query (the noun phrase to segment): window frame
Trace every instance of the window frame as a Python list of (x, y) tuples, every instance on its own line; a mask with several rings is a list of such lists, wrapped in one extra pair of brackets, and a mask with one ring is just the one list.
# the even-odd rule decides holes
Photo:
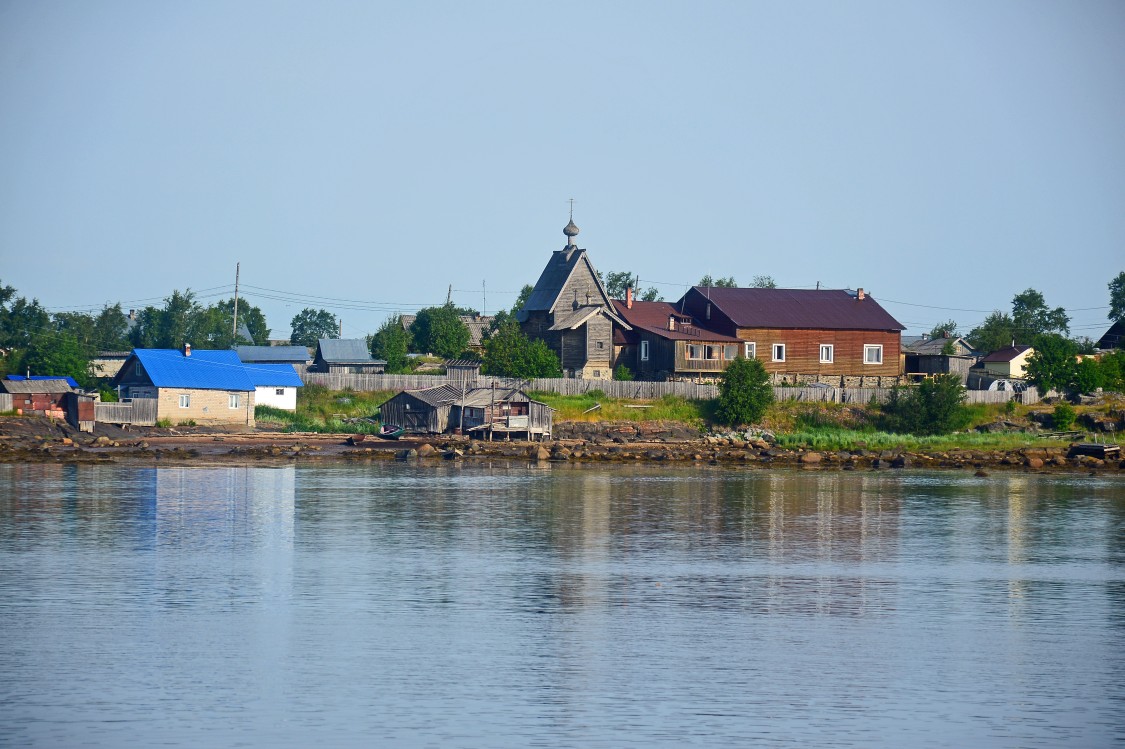
[(241, 398), (241, 393), (228, 393), (228, 409), (232, 410), (236, 410), (240, 408)]
[(756, 342), (752, 341), (744, 342), (744, 357), (748, 359), (752, 359), (756, 358)]
[[(786, 343), (775, 343), (771, 345), (771, 361), (776, 362), (786, 362)], [(780, 358), (778, 355), (780, 350)]]
[(640, 358), (640, 361), (648, 361), (650, 355), (649, 340), (642, 340), (640, 343), (640, 350), (639, 354)]
[(834, 344), (822, 344), (818, 345), (820, 349), (819, 360), (820, 364), (829, 364), (834, 363)]
[(283, 387), (278, 387), (280, 388), (275, 388), (275, 395), (278, 396), (284, 396), (285, 394), (285, 388)]
[(179, 408), (190, 408), (191, 396), (190, 394), (181, 393), (178, 398)]
[[(863, 359), (864, 365), (877, 366), (882, 365), (884, 360), (883, 355), (883, 344), (864, 344)], [(870, 360), (869, 355), (870, 352), (877, 352), (877, 361)]]

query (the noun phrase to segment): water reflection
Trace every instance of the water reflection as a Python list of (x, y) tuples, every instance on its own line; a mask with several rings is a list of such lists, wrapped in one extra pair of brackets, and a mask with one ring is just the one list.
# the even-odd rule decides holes
[(1125, 649), (1125, 493), (1119, 480), (1012, 475), (981, 479), (958, 474), (550, 468), (442, 464), (438, 467), (133, 469), (44, 465), (0, 465), (0, 721), (12, 745), (308, 745), (644, 745), (704, 744), (1094, 746), (1124, 740), (1125, 708), (1119, 699)]

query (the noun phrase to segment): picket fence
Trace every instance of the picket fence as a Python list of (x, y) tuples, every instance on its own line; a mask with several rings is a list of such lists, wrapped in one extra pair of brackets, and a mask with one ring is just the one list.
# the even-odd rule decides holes
[[(598, 391), (611, 398), (646, 400), (671, 395), (692, 399), (704, 400), (718, 397), (718, 388), (715, 384), (687, 382), (653, 382), (558, 378), (519, 380), (481, 376), (474, 384), (479, 387), (514, 387), (529, 391), (541, 391), (567, 395), (584, 395), (592, 391)], [(321, 385), (331, 390), (350, 390), (360, 392), (418, 389), (448, 384), (460, 386), (462, 379), (439, 375), (333, 374), (306, 372), (301, 375), (306, 384)], [(773, 387), (775, 400), (865, 404), (873, 402), (885, 402), (892, 389), (887, 388), (784, 387)], [(1006, 391), (966, 391), (966, 404), (1005, 403), (1011, 399), (1029, 405), (1040, 401), (1038, 389), (1032, 387), (1021, 393)]]
[(137, 398), (129, 401), (121, 402), (103, 403), (99, 402), (95, 404), (95, 421), (104, 423), (121, 424), (130, 424), (152, 426), (156, 424), (157, 418), (157, 398)]

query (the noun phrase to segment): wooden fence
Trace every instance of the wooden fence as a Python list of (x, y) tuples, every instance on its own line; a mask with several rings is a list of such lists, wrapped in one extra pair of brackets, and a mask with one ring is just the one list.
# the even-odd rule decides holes
[(9, 411), (13, 410), (13, 404), (12, 395), (9, 393), (0, 393), (0, 411)]
[(118, 424), (130, 424), (152, 426), (156, 424), (157, 418), (157, 398), (136, 398), (131, 401), (95, 404), (95, 421), (100, 422)]
[[(520, 380), (482, 376), (477, 381), (477, 386), (488, 387), (495, 381), (498, 387), (517, 387), (530, 391), (542, 391), (568, 395), (582, 395), (599, 390), (608, 397), (626, 399), (655, 399), (668, 395), (704, 400), (718, 397), (718, 385), (692, 382), (648, 382), (560, 378)], [(392, 375), (303, 373), (302, 378), (306, 384), (322, 385), (332, 390), (375, 391), (394, 391), (432, 387), (448, 384), (460, 385), (460, 379), (439, 375)], [(885, 388), (788, 387), (773, 387), (775, 400), (865, 404), (885, 401), (892, 389)], [(1026, 404), (1038, 403), (1040, 399), (1037, 388), (1031, 387), (1022, 393), (1007, 391), (966, 391), (966, 404), (1003, 403), (1013, 399)]]

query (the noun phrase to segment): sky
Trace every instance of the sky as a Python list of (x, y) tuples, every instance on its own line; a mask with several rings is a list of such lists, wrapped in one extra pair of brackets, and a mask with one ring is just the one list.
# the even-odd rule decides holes
[(1115, 0), (948, 2), (429, 2), (23, 2), (0, 0), (0, 280), (54, 311), (159, 305), (175, 289), (191, 289), (204, 304), (231, 297), (240, 263), (240, 297), (263, 310), (275, 337), (287, 337), (292, 317), (306, 307), (326, 308), (342, 318), (345, 338), (374, 333), (389, 314), (452, 301), (490, 313), (511, 306), (521, 285), (535, 283), (551, 252), (562, 248), (571, 198), (581, 245), (601, 272), (630, 270), (672, 302), (703, 276), (772, 276), (781, 287), (865, 288), (914, 334), (952, 317), (965, 332), (1029, 286), (1071, 313), (1071, 334), (1098, 337), (1107, 329), (1108, 282), (1125, 267), (1125, 3)]

